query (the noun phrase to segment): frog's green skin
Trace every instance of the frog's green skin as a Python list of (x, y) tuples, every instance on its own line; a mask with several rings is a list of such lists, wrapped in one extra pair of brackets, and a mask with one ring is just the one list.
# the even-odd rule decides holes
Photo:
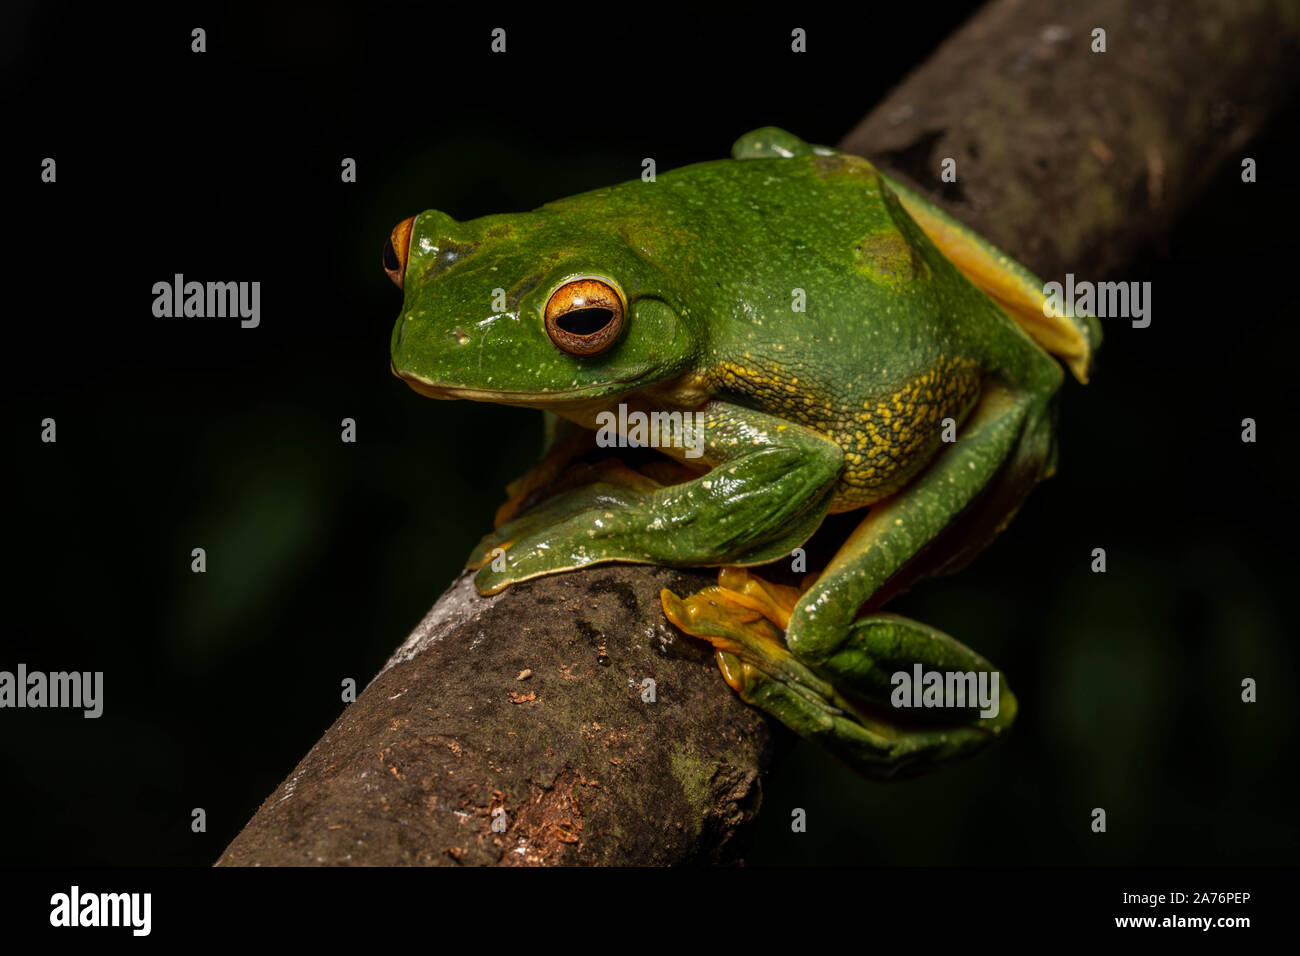
[[(392, 369), (422, 394), (539, 407), (590, 430), (604, 409), (687, 410), (703, 412), (707, 474), (673, 485), (612, 479), (561, 492), (487, 536), (471, 558), (483, 594), (538, 576), (609, 561), (687, 566), (756, 565), (788, 557), (830, 513), (872, 506), (861, 526), (792, 609), (782, 645), (704, 613), (691, 632), (714, 639), (727, 679), (748, 699), (875, 776), (916, 769), (981, 746), (1011, 721), (1015, 701), (1005, 689), (997, 718), (947, 714), (946, 723), (889, 712), (889, 674), (919, 661), (927, 668), (990, 669), (988, 663), (947, 636), (895, 615), (858, 613), (921, 572), (957, 567), (997, 533), (1054, 460), (1053, 398), (1063, 379), (1062, 367), (1029, 336), (1042, 316), (1011, 316), (962, 274), (907, 212), (912, 209), (950, 253), (984, 256), (983, 286), (1008, 299), (1041, 302), (1041, 285), (1027, 272), (861, 160), (767, 128), (741, 138), (731, 160), (708, 162), (561, 200), (524, 214), (493, 215), (461, 223), (433, 210), (416, 217), (404, 272), (405, 302), (392, 336)], [(620, 340), (600, 356), (580, 357), (561, 350), (547, 336), (542, 313), (554, 290), (581, 274), (598, 276), (621, 290), (628, 307)], [(1081, 378), (1099, 337), (1094, 320), (1060, 320), (1051, 331)], [(686, 607), (666, 594), (669, 616), (682, 623)], [(943, 442), (944, 419), (956, 422), (956, 443)], [(806, 312), (792, 309), (797, 289), (804, 292)], [(504, 570), (488, 558), (504, 546)]]

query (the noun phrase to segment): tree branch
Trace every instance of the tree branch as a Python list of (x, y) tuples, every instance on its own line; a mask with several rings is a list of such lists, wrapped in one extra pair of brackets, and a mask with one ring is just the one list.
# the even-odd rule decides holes
[[(448, 590), (370, 685), (334, 724), (219, 859), (219, 864), (648, 864), (734, 861), (743, 850), (743, 832), (758, 810), (760, 770), (769, 763), (772, 739), (765, 718), (725, 688), (707, 645), (676, 632), (663, 617), (658, 595), (663, 586), (688, 594), (716, 580), (716, 575), (640, 566), (611, 566), (530, 581), (489, 598), (479, 598), (467, 573)], [(493, 831), (493, 816), (504, 810), (505, 832)], [(654, 682), (654, 702), (644, 700), (647, 677)]]
[[(450, 588), (393, 658), (266, 802), (218, 860), (219, 865), (332, 864), (643, 864), (735, 861), (758, 810), (761, 774), (773, 757), (774, 728), (724, 686), (704, 644), (682, 636), (666, 624), (656, 595), (662, 586), (687, 594), (714, 580), (714, 574), (639, 566), (610, 566), (541, 579), (484, 600), (465, 575)], [(961, 28), (850, 133), (841, 148), (863, 154), (920, 190), (1048, 279), (1070, 271), (1092, 278), (1114, 270), (1166, 230), (1225, 162), (1237, 163), (1240, 150), (1292, 94), (1299, 27), (1283, 3), (1195, 0), (1170, 7), (1139, 0), (1107, 0), (1090, 4), (997, 0)], [(945, 156), (957, 159), (957, 183), (938, 183), (939, 163)], [(1094, 27), (1106, 29), (1108, 53), (1089, 52)], [(644, 679), (655, 681), (655, 702), (641, 699)]]
[[(1295, 93), (1300, 29), (1294, 6), (1260, 0), (1188, 0), (1173, 6), (1138, 0), (1097, 0), (1087, 3), (1000, 0), (989, 5), (941, 45), (924, 65), (905, 78), (842, 142), (840, 148), (867, 157), (944, 208), (1048, 281), (1069, 271), (1095, 280), (1125, 265), (1136, 252), (1165, 234), (1228, 159), (1237, 166), (1243, 148)], [(940, 161), (956, 159), (958, 182), (939, 183)], [(1092, 30), (1106, 30), (1107, 53), (1091, 53)]]

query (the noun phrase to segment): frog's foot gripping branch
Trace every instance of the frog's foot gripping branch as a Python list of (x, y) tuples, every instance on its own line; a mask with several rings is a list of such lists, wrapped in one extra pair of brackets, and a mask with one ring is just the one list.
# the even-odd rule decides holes
[[(721, 568), (719, 583), (683, 600), (667, 589), (660, 594), (666, 615), (680, 630), (711, 642), (724, 679), (745, 701), (773, 715), (801, 736), (820, 742), (859, 772), (881, 778), (911, 775), (985, 747), (1012, 723), (1017, 702), (987, 661), (947, 635), (899, 615), (881, 614), (857, 619), (839, 653), (815, 670), (797, 659), (785, 646), (783, 636), (800, 593), (799, 589), (767, 583), (741, 568)], [(961, 687), (961, 706), (957, 708), (943, 690)], [(915, 688), (912, 682), (925, 673), (943, 675)]]
[[(781, 638), (801, 593), (800, 589), (768, 582), (739, 567), (719, 568), (719, 583), (683, 600), (667, 589), (661, 591), (661, 601), (669, 621), (686, 633), (710, 641), (715, 649), (715, 658), (726, 682), (749, 703), (745, 688), (755, 685), (756, 665), (745, 660), (762, 661), (769, 670), (780, 672), (787, 658), (793, 660)], [(753, 645), (747, 657), (742, 653), (747, 645)]]

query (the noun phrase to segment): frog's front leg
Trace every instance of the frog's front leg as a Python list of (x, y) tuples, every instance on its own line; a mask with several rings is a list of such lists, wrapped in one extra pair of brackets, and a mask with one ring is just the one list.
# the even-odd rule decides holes
[[(611, 561), (686, 566), (762, 563), (776, 559), (805, 542), (826, 515), (844, 456), (839, 446), (818, 433), (767, 414), (715, 400), (702, 407), (703, 460), (713, 468), (706, 475), (682, 483), (650, 489), (622, 488), (601, 507), (585, 507), (570, 515), (564, 501), (547, 502), (558, 521), (524, 534), (506, 546), (503, 571), (488, 564), (480, 569), (475, 580), (480, 593), (494, 593), (513, 583), (555, 572)], [(581, 502), (581, 490), (570, 493), (570, 503)]]
[(660, 482), (616, 459), (608, 459), (592, 463), (580, 463), (570, 466), (560, 478), (546, 483), (554, 492), (518, 516), (497, 525), (494, 530), (483, 537), (467, 559), (465, 567), (475, 570), (502, 554), (517, 541), (527, 536), (541, 534), (575, 516), (590, 511), (620, 509), (631, 506), (630, 494), (649, 493), (663, 486)]

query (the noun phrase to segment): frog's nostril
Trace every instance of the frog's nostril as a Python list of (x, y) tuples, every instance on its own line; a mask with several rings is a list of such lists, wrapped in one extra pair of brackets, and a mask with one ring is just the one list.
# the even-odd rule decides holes
[(404, 275), (408, 259), (408, 251), (415, 217), (409, 217), (395, 226), (384, 246), (382, 256), (384, 269), (390, 278), (399, 289), (404, 287)]

